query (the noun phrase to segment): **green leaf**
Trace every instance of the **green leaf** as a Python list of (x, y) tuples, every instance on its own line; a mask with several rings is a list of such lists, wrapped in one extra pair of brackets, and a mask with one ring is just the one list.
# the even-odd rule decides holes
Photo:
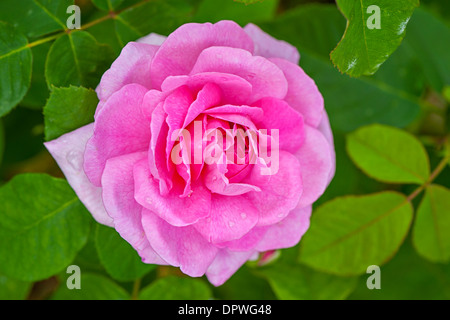
[(297, 47), (301, 55), (300, 65), (309, 76), (313, 78), (324, 98), (326, 107), (334, 131), (349, 132), (367, 124), (380, 123), (397, 127), (405, 127), (418, 117), (421, 103), (419, 98), (411, 93), (417, 91), (413, 82), (402, 80), (411, 75), (416, 78), (420, 76), (417, 72), (403, 76), (397, 72), (393, 72), (396, 77), (378, 79), (371, 77), (352, 78), (341, 74), (332, 64), (329, 59), (329, 53), (335, 45), (345, 28), (345, 20), (334, 5), (309, 5), (299, 7), (290, 11), (271, 22), (259, 24), (263, 29), (275, 37), (289, 42)]
[(62, 36), (56, 40), (50, 49), (46, 62), (45, 73), (48, 86), (67, 87), (70, 85), (83, 86), (90, 88), (95, 88), (98, 84), (102, 75), (109, 67), (113, 58), (113, 53), (111, 48), (106, 45), (99, 44), (92, 35), (83, 31), (75, 31)]
[[(357, 277), (340, 277), (315, 271), (307, 267), (298, 264), (295, 259), (298, 248), (292, 248), (281, 251), (281, 259), (269, 267), (264, 267), (256, 271), (263, 275), (269, 282), (277, 297), (282, 300), (343, 300), (353, 291), (357, 283)], [(290, 256), (286, 260), (285, 256)]]
[(0, 110), (0, 116), (5, 115), (21, 101), (25, 95), (30, 85), (32, 65), (32, 56), (31, 49), (27, 46), (28, 42), (24, 35), (19, 33), (11, 26), (0, 21)]
[(426, 182), (430, 174), (430, 168), (428, 156), (422, 144), (412, 135), (402, 130), (396, 128), (380, 125), (373, 125), (361, 128), (347, 136), (347, 150), (349, 155), (358, 167), (371, 177), (383, 182), (394, 183), (413, 183), (422, 184)]
[(69, 264), (86, 242), (90, 226), (90, 216), (66, 181), (41, 174), (23, 174), (17, 176), (0, 188), (0, 272), (4, 275), (26, 281), (34, 281), (44, 279), (57, 273)]
[(97, 250), (100, 260), (108, 273), (115, 279), (121, 281), (132, 281), (142, 277), (156, 267), (154, 265), (144, 264), (135, 249), (127, 242), (112, 228), (100, 225), (97, 225), (96, 234), (95, 238)]
[(0, 118), (0, 164), (2, 163), (4, 150), (5, 146), (5, 142), (4, 127), (3, 122)]
[(450, 57), (449, 53), (450, 33), (450, 27), (440, 20), (435, 16), (423, 9), (418, 9), (414, 14), (408, 27), (408, 31), (405, 40), (415, 54), (422, 67), (421, 71), (425, 76), (429, 84), (438, 92), (442, 92), (444, 85), (450, 85)]
[(404, 195), (394, 192), (387, 191), (381, 193), (364, 196), (350, 196), (337, 198), (319, 207), (312, 216), (310, 228), (302, 240), (300, 248), (300, 261), (317, 270), (343, 276), (357, 275), (366, 272), (367, 267), (371, 265), (381, 265), (390, 259), (398, 249), (404, 240), (409, 230), (413, 215), (413, 209), (410, 203)]
[(111, 11), (117, 8), (123, 1), (124, 0), (92, 0), (95, 6), (102, 10), (107, 11)]
[[(269, 0), (261, 1), (250, 6), (245, 5), (236, 1), (224, 0), (203, 0), (201, 3), (194, 17), (194, 21), (199, 22), (210, 22), (214, 23), (221, 20), (232, 20), (242, 25), (252, 22), (253, 23), (257, 23), (261, 21), (267, 21), (273, 18), (276, 12), (279, 0)], [(216, 9), (220, 6), (220, 10)]]
[(25, 282), (18, 280), (12, 279), (6, 276), (0, 275), (0, 300), (24, 300), (31, 288), (32, 284), (31, 282)]
[(30, 88), (20, 104), (22, 106), (33, 109), (40, 110), (45, 106), (46, 102), (49, 97), (49, 89), (45, 77), (45, 63), (47, 56), (49, 50), (52, 44), (48, 42), (32, 47), (33, 65)]
[(436, 185), (431, 185), (426, 188), (426, 192), (418, 208), (413, 230), (413, 243), (418, 253), (429, 260), (435, 262), (448, 262), (450, 259), (450, 233), (447, 231), (450, 230), (450, 190), (442, 186)]
[(81, 87), (70, 86), (69, 88), (59, 88), (53, 87), (50, 97), (44, 109), (45, 125), (45, 135), (47, 141), (55, 139), (62, 135), (94, 121), (94, 115), (98, 102), (97, 95), (94, 90)]
[(69, 16), (66, 12), (68, 6), (75, 4), (73, 0), (20, 0), (20, 6), (16, 0), (2, 0), (0, 3), (0, 20), (8, 22), (16, 26), (18, 30), (30, 38), (34, 38), (57, 31), (67, 29), (66, 22)]
[(131, 295), (120, 286), (106, 277), (95, 274), (85, 273), (81, 270), (81, 275), (80, 279), (81, 287), (80, 289), (73, 289), (71, 290), (67, 288), (65, 281), (62, 281), (60, 288), (55, 293), (52, 297), (52, 300), (129, 300)]
[(139, 300), (206, 300), (211, 298), (212, 296), (210, 289), (206, 283), (199, 279), (182, 277), (169, 276), (157, 280), (142, 290), (139, 295)]
[(381, 290), (369, 290), (366, 284), (369, 274), (360, 277), (360, 281), (356, 289), (348, 298), (350, 300), (438, 300), (442, 299), (446, 300), (450, 299), (450, 265), (433, 264), (426, 260), (418, 256), (412, 247), (408, 238), (402, 246), (399, 251), (392, 260), (380, 268), (381, 274)]
[(337, 4), (348, 22), (344, 35), (337, 47), (331, 54), (331, 59), (340, 71), (356, 77), (363, 75), (370, 75), (375, 73), (379, 67), (393, 52), (400, 44), (405, 34), (406, 26), (415, 8), (419, 6), (419, 0), (399, 0), (395, 1), (387, 0), (375, 0), (371, 1), (365, 0), (337, 0)]
[(252, 269), (246, 265), (244, 265), (228, 280), (221, 286), (213, 288), (213, 294), (214, 298), (222, 300), (274, 300), (276, 297), (267, 280)]

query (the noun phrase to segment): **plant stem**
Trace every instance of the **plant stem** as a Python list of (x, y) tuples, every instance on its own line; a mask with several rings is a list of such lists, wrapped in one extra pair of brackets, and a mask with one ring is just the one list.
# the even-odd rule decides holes
[(412, 201), (414, 199), (427, 187), (431, 184), (444, 169), (447, 165), (449, 160), (449, 156), (448, 155), (444, 157), (433, 171), (425, 183), (412, 192), (408, 197), (408, 201)]
[(142, 279), (141, 278), (137, 278), (139, 279), (136, 279), (133, 285), (132, 293), (131, 298), (131, 300), (138, 300), (140, 288)]

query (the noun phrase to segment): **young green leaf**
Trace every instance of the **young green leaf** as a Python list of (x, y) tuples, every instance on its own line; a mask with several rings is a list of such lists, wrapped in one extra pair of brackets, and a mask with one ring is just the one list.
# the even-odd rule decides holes
[(310, 228), (302, 240), (300, 248), (300, 261), (317, 270), (343, 276), (357, 275), (366, 272), (367, 267), (371, 265), (381, 265), (393, 256), (403, 242), (409, 230), (413, 215), (413, 207), (403, 194), (387, 191), (380, 193), (359, 197), (355, 196), (341, 197), (326, 203), (318, 208), (312, 216)]
[(27, 46), (28, 42), (26, 38), (10, 25), (0, 21), (0, 98), (0, 117), (6, 114), (22, 100), (29, 88), (31, 79), (32, 63), (32, 54), (31, 49)]
[(206, 300), (212, 297), (211, 291), (207, 284), (203, 281), (198, 279), (192, 278), (169, 276), (157, 280), (142, 290), (139, 295), (139, 300)]
[(113, 53), (111, 48), (106, 45), (99, 44), (92, 35), (84, 31), (75, 31), (62, 36), (56, 40), (50, 49), (46, 62), (45, 71), (48, 86), (67, 87), (70, 85), (83, 86), (90, 88), (95, 88), (98, 84), (102, 75), (109, 67), (113, 59)]
[(132, 248), (130, 244), (123, 239), (114, 229), (101, 225), (97, 225), (95, 238), (97, 250), (100, 259), (107, 272), (115, 279), (121, 281), (132, 281), (142, 277), (155, 268), (155, 266), (143, 263), (136, 250)]
[(73, 260), (77, 253), (86, 243), (91, 220), (86, 210), (65, 180), (55, 178), (42, 174), (22, 174), (15, 177), (0, 188), (0, 272), (7, 276), (26, 281), (35, 281), (47, 278), (59, 272)]
[(357, 1), (353, 0), (337, 0), (337, 4), (341, 11), (348, 21), (347, 27), (343, 37), (338, 45), (331, 54), (331, 59), (341, 72), (349, 74), (351, 76), (358, 77), (362, 75), (370, 75), (376, 72), (380, 66), (392, 53), (400, 44), (405, 34), (406, 27), (415, 8), (419, 6), (419, 0), (399, 0), (395, 1), (387, 0), (378, 0), (374, 1), (362, 0)]
[(59, 288), (52, 297), (52, 300), (128, 300), (131, 298), (129, 293), (120, 286), (111, 280), (103, 276), (95, 274), (81, 272), (80, 282), (81, 288), (78, 290), (75, 289), (71, 290), (67, 288), (65, 281), (62, 282)]
[(426, 188), (425, 196), (423, 197), (418, 209), (413, 229), (413, 244), (420, 255), (434, 262), (448, 262), (450, 259), (450, 233), (447, 231), (450, 230), (450, 190), (442, 186), (436, 185), (431, 185)]
[(50, 141), (62, 135), (94, 121), (94, 115), (98, 102), (97, 95), (94, 90), (81, 87), (70, 86), (69, 88), (59, 88), (53, 87), (50, 97), (44, 109), (45, 131), (46, 141)]
[(347, 150), (349, 155), (358, 167), (371, 177), (383, 182), (394, 183), (413, 183), (422, 184), (426, 182), (430, 174), (430, 168), (428, 156), (422, 144), (412, 135), (402, 130), (396, 128), (380, 125), (370, 125), (372, 126), (363, 127), (347, 136)]

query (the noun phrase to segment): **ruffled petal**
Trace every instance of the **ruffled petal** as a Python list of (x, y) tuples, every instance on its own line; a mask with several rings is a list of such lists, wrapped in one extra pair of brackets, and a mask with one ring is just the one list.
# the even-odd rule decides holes
[(83, 169), (84, 157), (84, 153), (87, 142), (93, 135), (94, 128), (94, 124), (92, 123), (64, 135), (54, 140), (44, 143), (45, 146), (56, 161), (73, 189), (81, 201), (89, 211), (98, 223), (113, 227), (114, 225), (112, 218), (107, 214), (102, 201), (102, 189), (93, 185), (89, 180)]
[(149, 35), (139, 38), (136, 42), (148, 44), (150, 45), (161, 46), (167, 38), (166, 36), (160, 35), (156, 33), (150, 33)]
[(302, 209), (297, 208), (290, 212), (288, 216), (281, 221), (271, 226), (269, 226), (266, 232), (255, 248), (257, 250), (261, 252), (271, 250), (291, 247), (296, 245), (304, 234), (308, 229), (310, 224), (310, 218), (312, 210), (312, 206), (301, 208)]
[(236, 75), (226, 73), (212, 72), (206, 72), (188, 76), (184, 75), (167, 77), (164, 81), (161, 87), (164, 92), (173, 90), (184, 85), (188, 86), (192, 91), (197, 92), (202, 88), (208, 84), (215, 84), (222, 90), (222, 95), (223, 103), (234, 104), (240, 105), (248, 101), (252, 93), (252, 85), (247, 81)]
[(248, 103), (251, 103), (265, 97), (273, 97), (283, 99), (288, 91), (288, 83), (282, 71), (276, 65), (265, 58), (258, 56), (254, 56), (249, 52), (245, 50), (227, 47), (210, 47), (201, 52), (190, 74), (194, 75), (198, 73), (211, 72), (216, 72), (233, 74), (239, 76), (250, 83), (253, 89), (252, 97)]
[(208, 23), (202, 24), (192, 23), (184, 24), (172, 33), (167, 38), (158, 51), (153, 60), (151, 68), (151, 75), (153, 87), (158, 88), (168, 76), (183, 75), (187, 75), (191, 70), (200, 53), (205, 49), (212, 46), (224, 46), (243, 49), (253, 53), (253, 42), (250, 38), (239, 25), (232, 21), (220, 21), (215, 24)]
[(273, 98), (263, 98), (254, 105), (263, 110), (264, 116), (257, 124), (260, 129), (277, 129), (279, 136), (279, 146), (280, 150), (284, 150), (293, 153), (299, 149), (304, 140), (304, 123), (303, 116), (298, 112), (289, 106), (285, 101)]
[(329, 176), (328, 183), (330, 183), (333, 178), (335, 174), (336, 168), (336, 155), (334, 145), (334, 140), (333, 135), (328, 116), (326, 112), (325, 111), (321, 122), (319, 125), (318, 129), (324, 136), (328, 142), (330, 147), (330, 152), (332, 160), (332, 167), (330, 171)]
[[(105, 72), (96, 91), (100, 100), (105, 101), (114, 93), (118, 91), (127, 84), (139, 84), (151, 90), (150, 68), (153, 57), (158, 49), (160, 47), (144, 43), (130, 42), (122, 49), (120, 56), (113, 62), (110, 69)], [(101, 108), (97, 108), (96, 114), (97, 114)]]
[(299, 66), (286, 60), (277, 58), (271, 58), (270, 60), (282, 70), (288, 82), (288, 89), (286, 97), (284, 99), (290, 106), (301, 113), (304, 117), (306, 123), (313, 127), (317, 127), (320, 123), (322, 119), (324, 108), (324, 100), (315, 83)]
[(242, 195), (234, 196), (224, 196), (216, 194), (211, 195), (211, 213), (209, 217), (200, 220), (193, 225), (199, 233), (203, 235), (208, 242), (217, 243), (225, 242), (241, 238), (253, 228), (258, 221), (258, 212), (254, 205)]
[(90, 181), (96, 186), (101, 186), (101, 178), (106, 161), (111, 158), (148, 149), (150, 138), (150, 124), (143, 116), (141, 109), (143, 98), (145, 94), (148, 90), (143, 86), (135, 84), (131, 84), (124, 87), (109, 99), (97, 117), (94, 127), (94, 134), (89, 140), (86, 146), (84, 169)]
[(259, 210), (259, 219), (258, 226), (264, 226), (276, 223), (284, 219), (297, 205), (304, 189), (305, 183), (302, 184), (302, 166), (298, 159), (293, 155), (284, 151), (280, 151), (279, 155), (279, 159), (273, 159), (271, 166), (276, 166), (278, 161), (278, 171), (274, 171), (272, 175), (264, 175), (256, 169), (257, 165), (247, 179), (242, 180), (244, 182), (260, 187), (261, 192), (254, 192), (248, 193), (242, 196), (250, 200), (253, 205)]
[(300, 55), (296, 47), (284, 41), (275, 39), (255, 25), (250, 23), (244, 27), (245, 32), (251, 37), (255, 45), (254, 54), (260, 56), (267, 58), (275, 57), (284, 59), (289, 61), (295, 64), (298, 64), (300, 59)]
[(209, 243), (191, 226), (183, 227), (176, 227), (168, 223), (149, 210), (144, 209), (142, 213), (142, 223), (148, 239), (152, 247), (163, 259), (173, 266), (179, 266), (182, 272), (192, 277), (199, 277), (205, 274), (206, 271), (214, 259), (218, 251), (216, 247)]
[(206, 273), (208, 280), (215, 286), (219, 286), (226, 282), (240, 267), (252, 257), (255, 252), (254, 251), (240, 252), (233, 252), (226, 249), (221, 249), (218, 253)]
[(299, 160), (301, 168), (301, 176), (303, 183), (303, 193), (300, 199), (298, 206), (303, 207), (309, 206), (313, 203), (322, 195), (329, 183), (331, 173), (333, 169), (334, 158), (331, 153), (331, 149), (330, 145), (322, 133), (318, 130), (306, 125), (305, 128), (305, 141), (304, 143), (295, 155)]
[(166, 195), (161, 195), (157, 181), (152, 178), (147, 161), (144, 160), (137, 163), (134, 168), (135, 194), (136, 201), (144, 207), (150, 210), (166, 221), (170, 224), (176, 226), (186, 226), (194, 223), (205, 217), (209, 216), (211, 208), (211, 194), (205, 187), (200, 184), (195, 184), (191, 186), (192, 190), (192, 194), (188, 197), (180, 197), (183, 191), (180, 181), (174, 181), (174, 189)]
[(167, 264), (160, 256), (156, 254), (145, 235), (141, 220), (141, 216), (142, 206), (137, 203), (134, 198), (134, 186), (133, 167), (139, 161), (146, 158), (146, 152), (140, 152), (109, 159), (106, 163), (105, 169), (102, 177), (103, 195), (103, 201), (108, 214), (113, 218), (116, 231), (128, 242), (132, 245), (142, 258), (143, 262), (153, 264)]

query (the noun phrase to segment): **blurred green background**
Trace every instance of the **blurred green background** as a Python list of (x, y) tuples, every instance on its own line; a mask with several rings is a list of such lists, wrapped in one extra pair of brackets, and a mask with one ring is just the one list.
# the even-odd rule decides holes
[[(390, 189), (409, 194), (416, 188), (409, 184), (387, 184), (370, 179), (353, 163), (346, 151), (346, 135), (359, 128), (376, 122), (403, 129), (418, 138), (425, 146), (433, 169), (442, 158), (444, 141), (449, 134), (450, 70), (450, 2), (446, 0), (423, 0), (409, 22), (404, 41), (374, 75), (355, 78), (340, 73), (330, 60), (330, 52), (336, 47), (345, 31), (346, 21), (333, 1), (285, 0), (267, 0), (248, 5), (229, 0), (112, 1), (115, 14), (110, 14), (105, 1), (78, 0), (74, 2), (81, 7), (82, 26), (107, 52), (89, 82), (66, 80), (59, 83), (62, 88), (71, 85), (95, 88), (102, 74), (119, 53), (124, 44), (152, 32), (167, 35), (185, 22), (214, 22), (225, 19), (234, 20), (243, 26), (253, 22), (275, 37), (289, 42), (297, 47), (301, 55), (300, 65), (316, 82), (325, 99), (325, 104), (333, 128), (337, 158), (337, 173), (331, 185), (317, 203), (316, 207), (336, 197), (348, 195), (361, 195)], [(65, 283), (69, 275), (64, 268), (49, 278), (36, 281), (24, 281), (0, 274), (0, 299), (196, 299), (450, 299), (450, 264), (445, 262), (433, 263), (420, 256), (413, 247), (410, 233), (392, 258), (381, 266), (381, 290), (369, 290), (366, 285), (367, 275), (342, 277), (316, 271), (298, 261), (299, 247), (283, 250), (270, 263), (253, 262), (244, 266), (223, 286), (214, 289), (204, 278), (194, 279), (183, 276), (176, 268), (144, 266), (113, 230), (97, 225), (91, 218), (89, 239), (71, 263), (81, 267), (83, 290), (67, 290)], [(0, 0), (0, 20), (12, 24), (32, 43), (33, 65), (30, 89), (18, 106), (4, 114), (0, 121), (0, 183), (4, 184), (16, 175), (24, 173), (46, 173), (56, 177), (63, 177), (55, 163), (43, 146), (45, 130), (43, 110), (51, 93), (46, 78), (45, 64), (50, 48), (61, 33), (57, 27), (40, 32), (39, 17), (31, 18), (26, 16), (26, 6), (17, 6), (16, 1)], [(434, 182), (450, 189), (450, 169), (447, 165)], [(104, 253), (114, 249), (129, 259), (126, 271), (117, 266), (120, 256), (110, 257)], [(413, 202), (416, 209), (420, 201), (420, 195)], [(0, 259), (6, 259), (6, 252), (0, 252)], [(104, 247), (103, 243), (110, 243), (112, 247)]]

